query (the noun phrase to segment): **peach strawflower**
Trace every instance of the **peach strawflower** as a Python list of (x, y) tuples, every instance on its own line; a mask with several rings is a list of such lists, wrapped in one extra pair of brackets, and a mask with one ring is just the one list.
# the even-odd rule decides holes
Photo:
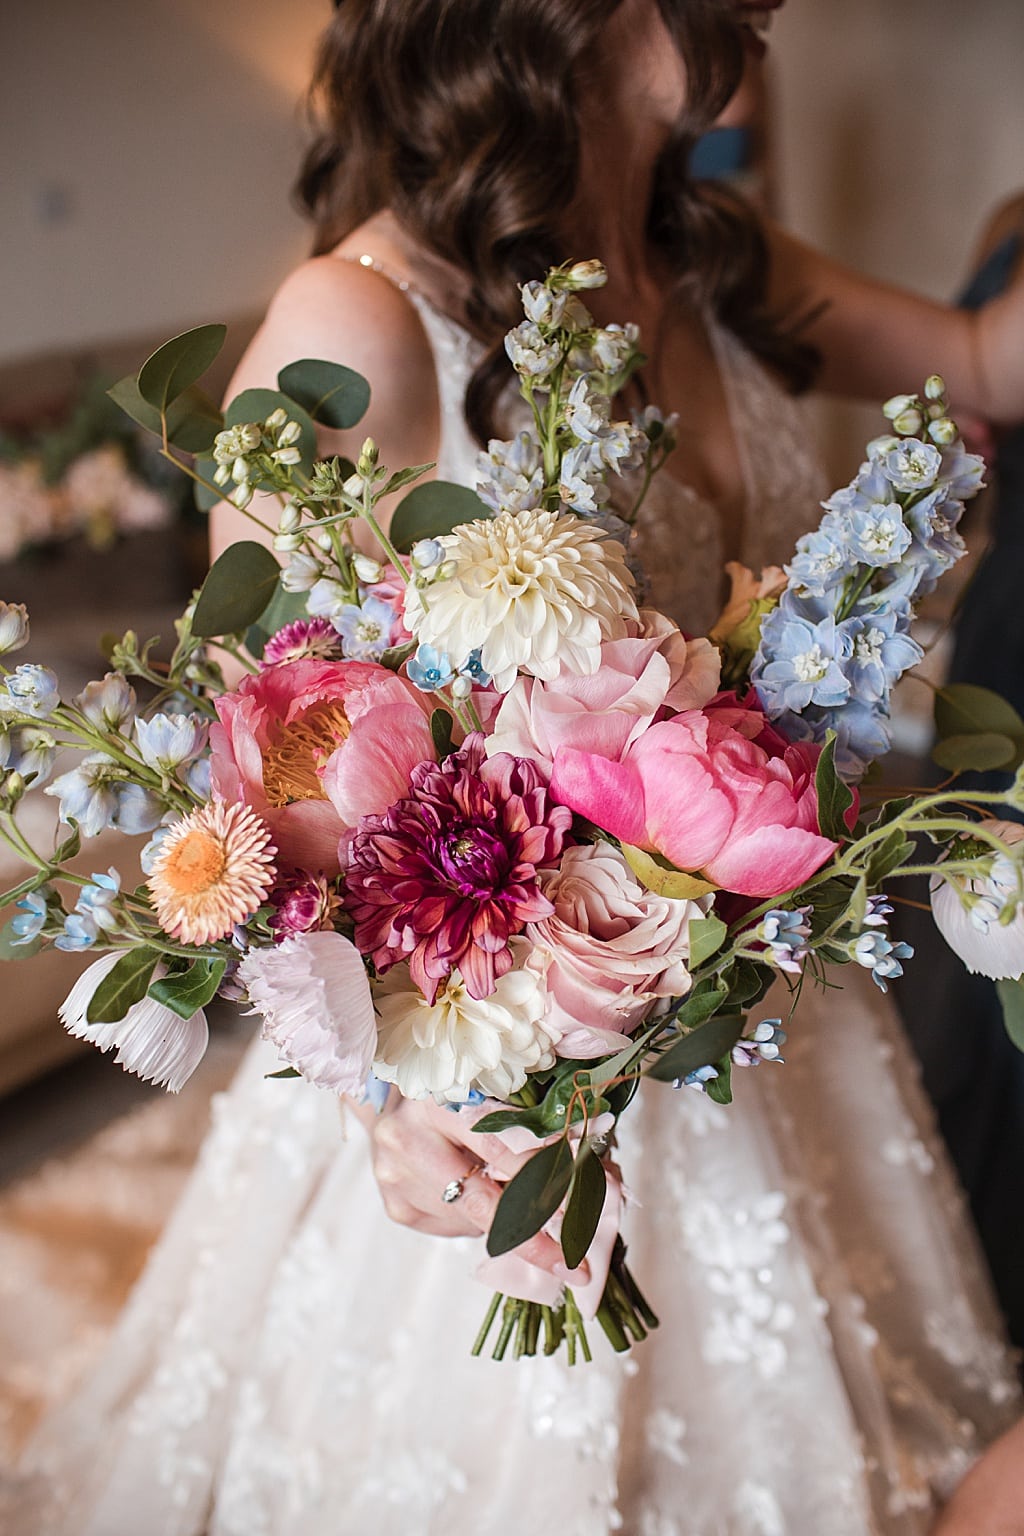
[(248, 806), (215, 801), (194, 811), (173, 826), (162, 841), (147, 882), (161, 926), (169, 934), (185, 943), (202, 945), (230, 935), (234, 926), (253, 914), (266, 899), (276, 877), (270, 833), (264, 822)]

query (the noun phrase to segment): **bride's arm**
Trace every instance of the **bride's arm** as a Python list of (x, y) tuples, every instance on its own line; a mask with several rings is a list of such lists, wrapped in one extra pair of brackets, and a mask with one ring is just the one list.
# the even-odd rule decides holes
[(967, 1475), (934, 1529), (932, 1536), (1024, 1536), (1024, 1419), (990, 1448)]
[(768, 230), (772, 256), (772, 301), (786, 313), (812, 315), (802, 334), (820, 349), (823, 361), (819, 387), (834, 393), (877, 400), (899, 392), (918, 392), (926, 377), (937, 372), (947, 380), (953, 404), (996, 423), (1024, 419), (1024, 273), (1020, 273), (1003, 295), (975, 313), (966, 312), (862, 275), (822, 255), (774, 226)]

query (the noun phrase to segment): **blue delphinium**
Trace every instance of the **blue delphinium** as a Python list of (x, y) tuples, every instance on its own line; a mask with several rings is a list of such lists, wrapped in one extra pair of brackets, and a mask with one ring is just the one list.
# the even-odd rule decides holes
[[(885, 408), (899, 434), (877, 439), (853, 481), (824, 502), (825, 514), (818, 529), (800, 539), (794, 559), (786, 569), (788, 583), (777, 607), (765, 617), (751, 677), (766, 713), (790, 738), (823, 742), (830, 730), (836, 733), (836, 764), (846, 778), (857, 780), (872, 761), (887, 751), (891, 740), (890, 703), (894, 684), (924, 654), (910, 633), (915, 604), (965, 552), (958, 526), (965, 500), (982, 488), (983, 460), (965, 451), (941, 401), (930, 391), (927, 403), (902, 397)], [(906, 435), (902, 422), (910, 418), (918, 431), (927, 417), (930, 441)]]

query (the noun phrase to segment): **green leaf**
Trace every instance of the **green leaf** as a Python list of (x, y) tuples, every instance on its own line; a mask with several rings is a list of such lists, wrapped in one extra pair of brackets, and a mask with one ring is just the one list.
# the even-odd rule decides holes
[(400, 553), (408, 553), (417, 541), (449, 533), (458, 525), (492, 516), (491, 511), (474, 492), (462, 486), (442, 481), (431, 481), (416, 487), (404, 498), (394, 512), (389, 531), (391, 541)]
[(560, 1233), (560, 1242), (567, 1266), (575, 1270), (586, 1256), (596, 1233), (603, 1209), (606, 1190), (606, 1173), (600, 1157), (595, 1154), (589, 1142), (583, 1141), (577, 1154), (570, 1191)]
[(695, 875), (680, 871), (657, 854), (652, 854), (632, 845), (623, 842), (620, 846), (623, 856), (632, 871), (646, 888), (664, 897), (679, 900), (695, 899), (714, 892), (717, 887)]
[(13, 927), (13, 918), (0, 928), (0, 961), (14, 961), (31, 957), (39, 952), (44, 942), (42, 936), (38, 935), (26, 942), (20, 941)]
[(254, 658), (260, 659), (270, 637), (287, 624), (306, 616), (306, 593), (290, 593), (283, 587), (278, 579), (268, 604), (246, 633), (245, 642), (246, 648)]
[(717, 1077), (708, 1081), (705, 1087), (707, 1095), (712, 1101), (724, 1105), (732, 1104), (733, 1098), (731, 1087), (732, 1063), (731, 1054), (728, 1054), (714, 1064), (718, 1073)]
[(151, 983), (147, 994), (186, 1020), (212, 1000), (226, 970), (226, 961), (221, 958), (202, 958), (192, 963), (185, 972), (170, 975)]
[(567, 1191), (573, 1176), (574, 1162), (568, 1141), (564, 1137), (533, 1154), (503, 1190), (487, 1239), (487, 1251), (492, 1257), (496, 1257), (520, 1245), (538, 1232), (557, 1210)]
[(1024, 982), (1019, 979), (1002, 979), (996, 982), (996, 988), (1002, 1008), (1005, 1027), (1012, 1042), (1018, 1050), (1024, 1052)]
[(289, 1079), (301, 1077), (301, 1073), (293, 1067), (288, 1067), (271, 1073), (264, 1074), (265, 1079)]
[(728, 979), (728, 999), (729, 1007), (744, 1006), (760, 1001), (778, 975), (769, 966), (745, 959), (738, 961), (732, 969)]
[(241, 541), (230, 546), (217, 558), (204, 581), (194, 613), (192, 627), (195, 636), (208, 638), (243, 632), (261, 616), (272, 597), (280, 576), (280, 566), (269, 549), (253, 541)]
[(439, 761), (443, 761), (452, 751), (452, 733), (455, 719), (447, 709), (438, 708), (432, 711), (430, 719), (430, 728), (434, 745)]
[(853, 804), (854, 797), (850, 789), (839, 776), (835, 767), (836, 733), (829, 731), (826, 738), (826, 743), (819, 757), (816, 772), (816, 790), (819, 826), (823, 836), (835, 842), (842, 842), (850, 836), (844, 818), (845, 814)]
[(194, 505), (200, 512), (208, 512), (221, 501), (231, 489), (231, 484), (223, 488), (218, 488), (214, 482), (214, 475), (218, 467), (215, 459), (210, 456), (203, 455), (196, 458), (193, 466), (195, 473), (211, 485), (206, 485), (194, 480), (192, 492)]
[(742, 1033), (746, 1017), (738, 1013), (720, 1015), (689, 1034), (674, 1045), (646, 1070), (644, 1075), (662, 1081), (676, 1081), (707, 1065), (713, 1065), (729, 1054)]
[[(299, 469), (308, 476), (317, 454), (316, 429), (309, 415), (301, 405), (286, 394), (271, 389), (253, 388), (244, 391), (230, 402), (225, 412), (224, 420), (227, 427), (249, 423), (261, 423), (277, 409), (282, 408), (300, 427), (300, 437), (296, 445), (301, 455)], [(256, 489), (269, 487), (269, 482), (253, 480)]]
[(382, 488), (381, 495), (388, 495), (419, 479), (427, 472), (435, 467), (434, 462), (406, 468), (392, 474)]
[(688, 926), (689, 948), (689, 966), (691, 970), (697, 969), (720, 949), (727, 935), (727, 926), (712, 913), (703, 918), (691, 920)]
[(1012, 759), (996, 766), (1015, 766), (1024, 760), (1024, 720), (1009, 702), (996, 692), (974, 684), (952, 683), (936, 691), (934, 711), (936, 734), (941, 743), (959, 736), (1005, 736), (1013, 742), (1014, 750)]
[(398, 671), (403, 664), (417, 650), (417, 642), (413, 640), (403, 644), (387, 648), (379, 658), (380, 664), (394, 671)]
[[(475, 1122), (474, 1130), (483, 1134), (493, 1134), (515, 1125), (530, 1131), (540, 1139), (565, 1130), (569, 1105), (576, 1083), (582, 1088), (591, 1088), (590, 1064), (568, 1059), (561, 1063), (547, 1084), (543, 1098), (536, 1105), (521, 1108), (513, 1107), (493, 1112)], [(594, 1091), (589, 1096), (587, 1111), (592, 1119), (608, 1108), (606, 1100)], [(577, 1097), (573, 1105), (572, 1124), (583, 1119), (583, 1107)], [(601, 1084), (595, 1084), (595, 1091)]]
[(159, 951), (138, 946), (123, 953), (100, 983), (89, 1002), (86, 1015), (87, 1023), (116, 1023), (123, 1018), (131, 1007), (145, 997), (155, 967), (160, 958)]
[(52, 862), (59, 865), (75, 857), (81, 849), (81, 832), (76, 823), (69, 835), (57, 845), (53, 855)]
[[(223, 418), (216, 403), (194, 384), (174, 401), (166, 413), (167, 435), (169, 443), (187, 453), (202, 454), (209, 450), (217, 433), (223, 427)], [(128, 376), (111, 387), (107, 393), (132, 419), (159, 438), (163, 435), (162, 414), (142, 398), (134, 376)]]
[(357, 424), (365, 414), (370, 400), (370, 385), (364, 377), (352, 369), (325, 360), (303, 359), (288, 365), (278, 375), (278, 385), (285, 394), (304, 408), (313, 420), (331, 429), (346, 430)]
[(729, 996), (728, 986), (722, 978), (716, 977), (710, 985), (705, 984), (692, 992), (683, 1002), (673, 1017), (674, 1023), (682, 1030), (692, 1029), (704, 1023), (723, 1007)]
[(904, 835), (901, 830), (896, 830), (888, 837), (874, 847), (866, 864), (865, 874), (868, 885), (874, 889), (882, 885), (891, 873), (909, 860), (915, 849), (915, 843)]
[(1018, 745), (1010, 736), (995, 732), (979, 732), (971, 735), (958, 734), (950, 736), (937, 743), (932, 752), (932, 758), (941, 767), (953, 773), (969, 771), (985, 771), (1012, 765), (1016, 760)]
[(222, 324), (209, 324), (192, 329), (175, 337), (154, 351), (143, 365), (138, 375), (138, 387), (141, 397), (159, 412), (164, 411), (203, 375), (221, 351), (226, 335), (226, 326)]

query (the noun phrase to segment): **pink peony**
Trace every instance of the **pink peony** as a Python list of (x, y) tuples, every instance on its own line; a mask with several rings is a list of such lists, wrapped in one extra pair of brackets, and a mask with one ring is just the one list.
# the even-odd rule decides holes
[(619, 1050), (660, 997), (685, 996), (692, 984), (685, 963), (689, 954), (688, 923), (704, 914), (698, 903), (664, 898), (642, 887), (617, 850), (604, 843), (567, 848), (557, 869), (543, 873), (539, 884), (554, 908), (550, 916), (530, 925), (525, 932), (534, 947), (528, 966), (542, 975), (548, 997), (546, 1020), (562, 1035), (556, 1047), (560, 1056), (585, 1058)]
[(734, 707), (688, 711), (650, 726), (617, 760), (566, 746), (556, 752), (551, 784), (552, 796), (621, 840), (662, 855), (680, 869), (695, 872), (725, 890), (747, 896), (770, 897), (796, 887), (823, 865), (837, 846), (819, 833), (814, 776), (820, 748), (804, 743), (784, 746), (778, 753), (750, 738), (763, 735), (764, 720), (756, 711)]
[(699, 709), (713, 697), (719, 687), (719, 652), (706, 640), (687, 641), (666, 619), (644, 612), (641, 619), (661, 621), (648, 634), (606, 642), (601, 647), (601, 667), (587, 676), (564, 668), (550, 683), (521, 676), (501, 704), (488, 745), (489, 754), (505, 751), (532, 759), (549, 776), (557, 750), (567, 747), (618, 760), (653, 721), (675, 711)]
[(334, 876), (339, 870), (339, 839), (365, 815), (381, 811), (408, 790), (410, 773), (417, 763), (436, 757), (429, 725), (430, 701), (404, 679), (375, 663), (308, 658), (272, 666), (243, 680), (238, 689), (217, 699), (218, 722), (210, 730), (212, 782), (216, 795), (230, 802), (241, 801), (253, 807), (271, 829), (281, 864)]
[(470, 997), (478, 1000), (489, 996), (514, 963), (508, 941), (529, 922), (548, 916), (553, 908), (538, 886), (539, 869), (557, 862), (571, 824), (569, 811), (553, 803), (532, 763), (503, 754), (485, 761), (482, 735), (476, 733), (441, 765), (425, 762), (413, 771), (408, 792), (383, 814), (364, 817), (350, 845), (345, 905), (355, 918), (355, 942), (381, 972), (407, 958), (413, 980), (432, 1004), (440, 983), (458, 967)]

